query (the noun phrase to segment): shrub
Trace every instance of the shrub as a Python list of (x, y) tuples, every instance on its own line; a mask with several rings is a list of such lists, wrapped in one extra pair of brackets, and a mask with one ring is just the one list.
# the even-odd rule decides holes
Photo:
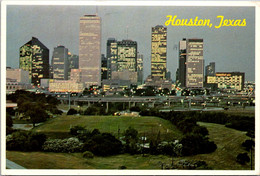
[(241, 144), (243, 145), (241, 146), (245, 147), (248, 152), (251, 148), (253, 148), (255, 144), (255, 142), (253, 140), (247, 140)]
[(43, 144), (46, 140), (46, 134), (28, 132), (24, 131), (16, 131), (9, 135), (8, 136), (6, 140), (7, 150), (11, 150), (26, 151), (36, 151), (41, 150)]
[(85, 151), (83, 154), (83, 157), (86, 158), (94, 158), (94, 154), (93, 153), (89, 151)]
[(250, 161), (250, 159), (248, 155), (246, 154), (248, 153), (241, 153), (237, 155), (236, 161), (241, 164), (244, 165), (245, 163)]
[(45, 142), (42, 147), (44, 151), (55, 152), (78, 152), (82, 151), (83, 142), (82, 144), (77, 138), (73, 137), (72, 138), (64, 139), (50, 139)]
[(71, 128), (70, 129), (70, 134), (73, 135), (78, 135), (78, 132), (81, 130), (85, 130), (85, 127), (78, 125), (76, 126), (75, 126)]
[(125, 166), (119, 166), (119, 169), (127, 169), (127, 167)]
[(68, 110), (70, 111), (67, 112), (67, 115), (72, 115), (77, 114), (77, 110), (76, 110), (72, 108)]
[(106, 156), (111, 155), (118, 154), (121, 152), (122, 148), (122, 143), (112, 135), (108, 133), (101, 133), (103, 134), (98, 134), (91, 137), (91, 139), (90, 139), (84, 143), (83, 150), (87, 151), (91, 151), (94, 154), (100, 156)]

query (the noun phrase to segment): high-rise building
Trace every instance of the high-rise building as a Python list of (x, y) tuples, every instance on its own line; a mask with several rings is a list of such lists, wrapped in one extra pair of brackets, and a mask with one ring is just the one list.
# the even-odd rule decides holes
[(112, 76), (111, 75), (112, 70), (115, 71), (116, 71), (117, 54), (117, 42), (115, 38), (109, 38), (107, 41), (107, 51), (106, 56), (108, 61), (107, 65), (108, 71), (108, 79), (111, 79)]
[(108, 61), (106, 57), (105, 57), (103, 53), (101, 56), (101, 81), (107, 79), (108, 79)]
[(154, 77), (158, 77), (161, 79), (166, 79), (166, 75), (167, 67), (166, 69), (167, 62), (166, 58), (167, 52), (167, 28), (159, 25), (155, 26), (157, 27), (152, 27), (152, 31), (151, 52), (151, 76)]
[(186, 87), (194, 88), (198, 88), (203, 87), (204, 71), (204, 67), (203, 48), (203, 39), (187, 39), (186, 42)]
[(128, 40), (124, 40), (122, 41), (118, 41), (117, 44), (117, 65), (117, 71), (122, 71), (127, 70), (132, 72), (136, 72), (137, 70), (137, 43), (136, 41)]
[(205, 72), (206, 75), (204, 76), (215, 76), (215, 62), (211, 62), (210, 64), (205, 67), (206, 73)]
[(91, 86), (92, 85), (101, 85), (101, 31), (101, 18), (96, 15), (84, 15), (86, 16), (80, 18), (80, 22), (79, 43), (79, 69), (81, 69), (82, 73), (82, 82), (84, 82), (87, 87)]
[(32, 39), (28, 42), (22, 46), (20, 48), (20, 54), (19, 65), (20, 69), (22, 69), (26, 71), (29, 71), (29, 78), (30, 82), (37, 86), (40, 86), (40, 79), (45, 78), (49, 78), (49, 49), (44, 45), (36, 38), (32, 36)]
[(68, 49), (63, 46), (60, 45), (60, 46), (55, 47), (53, 53), (52, 61), (53, 71), (53, 79), (62, 80), (68, 80), (69, 66), (68, 53)]
[(143, 54), (139, 54), (138, 52), (137, 57), (137, 73), (138, 79), (137, 80), (139, 84), (142, 84), (143, 82)]
[(137, 83), (137, 43), (136, 41), (128, 40), (122, 40), (124, 41), (119, 41), (116, 43), (111, 43), (111, 48), (112, 52), (111, 53), (112, 57), (111, 68), (111, 78), (114, 79), (130, 80), (132, 84), (133, 83)]
[(185, 87), (186, 85), (186, 39), (183, 39), (183, 40), (179, 42), (179, 61), (178, 78), (178, 82), (180, 87)]
[(69, 69), (78, 69), (79, 67), (79, 56), (74, 54), (71, 54), (69, 51), (68, 55), (69, 63)]

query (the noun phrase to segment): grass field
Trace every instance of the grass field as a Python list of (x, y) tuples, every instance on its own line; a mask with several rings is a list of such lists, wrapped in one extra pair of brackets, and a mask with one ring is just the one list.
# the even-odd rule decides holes
[[(141, 155), (131, 155), (125, 154), (107, 157), (94, 157), (94, 159), (84, 159), (81, 153), (59, 153), (37, 152), (23, 152), (7, 151), (7, 157), (8, 159), (17, 163), (29, 169), (98, 169), (117, 169), (121, 166), (125, 166), (129, 169), (160, 169), (160, 165), (159, 162), (163, 162), (166, 164), (171, 164), (171, 157), (167, 156), (157, 155), (159, 156), (146, 155), (146, 157), (142, 157)], [(250, 170), (250, 162), (245, 165), (241, 165), (236, 162), (236, 156), (240, 153), (246, 151), (241, 147), (241, 143), (248, 139), (244, 132), (238, 131), (233, 129), (227, 128), (223, 125), (208, 123), (200, 123), (199, 124), (208, 128), (209, 132), (209, 138), (215, 142), (218, 147), (216, 151), (212, 153), (208, 154), (202, 154), (193, 156), (185, 157), (174, 157), (174, 163), (184, 159), (193, 160), (202, 160), (206, 161), (208, 165), (211, 169), (218, 170)], [(44, 126), (40, 127), (43, 128)]]
[(179, 139), (182, 137), (182, 133), (173, 125), (166, 120), (156, 117), (146, 116), (138, 117), (116, 116), (77, 116), (69, 115), (71, 116), (63, 115), (53, 119), (52, 119), (37, 127), (32, 130), (39, 132), (48, 133), (46, 134), (64, 133), (68, 134), (70, 127), (78, 125), (85, 126), (88, 130), (98, 129), (102, 132), (108, 132), (114, 134), (116, 137), (118, 134), (118, 129), (120, 129), (120, 136), (130, 126), (136, 129), (140, 134), (152, 137), (156, 137), (160, 130), (161, 139), (169, 139), (167, 140)]

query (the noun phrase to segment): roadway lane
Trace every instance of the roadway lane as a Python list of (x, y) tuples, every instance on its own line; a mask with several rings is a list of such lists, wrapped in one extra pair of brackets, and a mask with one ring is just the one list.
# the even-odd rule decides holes
[(23, 167), (7, 159), (6, 160), (6, 168), (11, 169), (27, 169)]

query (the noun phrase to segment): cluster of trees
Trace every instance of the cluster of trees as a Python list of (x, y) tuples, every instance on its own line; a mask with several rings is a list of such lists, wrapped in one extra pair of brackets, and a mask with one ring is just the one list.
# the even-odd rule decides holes
[(168, 120), (176, 126), (184, 135), (180, 142), (182, 145), (182, 150), (181, 154), (185, 156), (186, 155), (193, 155), (203, 153), (210, 153), (215, 151), (217, 147), (215, 143), (213, 141), (209, 141), (208, 134), (208, 130), (204, 127), (197, 125), (197, 121), (195, 117), (193, 116), (197, 113), (195, 112), (164, 112), (160, 112), (153, 109), (149, 110), (141, 111), (141, 115), (148, 115), (157, 116), (162, 118)]
[[(17, 111), (18, 113), (23, 115), (23, 118), (28, 119), (35, 127), (35, 123), (46, 121), (49, 116), (48, 112), (54, 114), (62, 114), (62, 111), (61, 111), (57, 109), (57, 105), (60, 103), (56, 98), (51, 96), (52, 95), (38, 94), (22, 90), (18, 90), (13, 94), (7, 95), (7, 100), (11, 100), (12, 102), (16, 102), (18, 107)], [(10, 115), (14, 115), (16, 111), (9, 109), (7, 109), (7, 116)]]
[(16, 131), (6, 137), (6, 149), (8, 150), (27, 151), (38, 151), (42, 149), (42, 146), (46, 140), (47, 139), (45, 134), (40, 133), (36, 133), (25, 131)]
[(81, 142), (82, 140), (83, 144), (82, 151), (88, 151), (98, 156), (106, 156), (118, 154), (122, 152), (123, 148), (123, 146), (120, 140), (116, 139), (112, 134), (108, 133), (102, 133), (97, 129), (92, 130), (94, 131), (90, 131), (81, 126), (76, 126), (72, 128), (71, 127), (70, 134), (76, 136)]

